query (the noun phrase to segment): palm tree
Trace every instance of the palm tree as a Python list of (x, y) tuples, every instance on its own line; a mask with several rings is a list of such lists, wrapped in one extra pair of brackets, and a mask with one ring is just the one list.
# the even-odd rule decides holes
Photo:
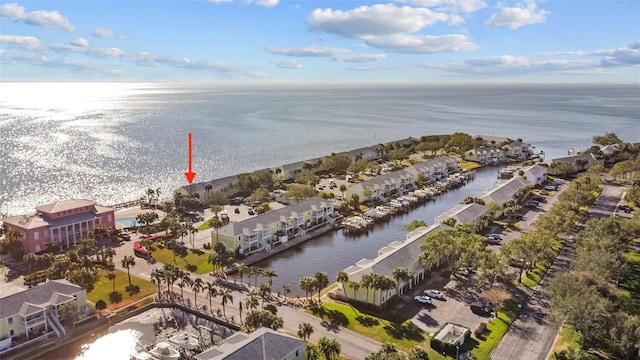
[(31, 276), (32, 272), (32, 267), (37, 261), (37, 256), (33, 253), (28, 253), (23, 257), (26, 262), (27, 262), (29, 269), (29, 273)]
[(325, 337), (321, 337), (318, 341), (317, 344), (321, 353), (324, 355), (326, 360), (330, 360), (335, 358), (339, 356), (341, 352), (341, 345), (334, 339), (329, 339)]
[(115, 287), (116, 273), (113, 271), (108, 271), (106, 275), (106, 278), (111, 281), (112, 281), (112, 293), (115, 293)]
[(339, 192), (340, 191), (342, 195), (342, 199), (346, 198), (344, 194), (347, 189), (347, 186), (345, 184), (341, 184), (339, 188)]
[(298, 336), (304, 340), (308, 340), (310, 336), (313, 332), (313, 327), (310, 323), (304, 322), (299, 324), (298, 329)]
[(412, 275), (410, 271), (406, 268), (397, 267), (393, 269), (392, 274), (394, 280), (396, 281), (397, 295), (398, 297), (400, 294), (400, 281), (406, 282), (412, 279)]
[(218, 291), (215, 284), (207, 281), (204, 286), (204, 290), (205, 290), (209, 299), (210, 307), (209, 305), (210, 311), (213, 311), (212, 302), (212, 298), (213, 298), (217, 297), (218, 293)]
[(162, 270), (158, 269), (154, 269), (150, 274), (151, 282), (155, 284), (156, 283), (157, 283), (158, 289), (158, 295), (160, 295), (161, 291), (160, 285), (164, 278), (164, 274)]
[(315, 279), (318, 292), (318, 299), (320, 299), (321, 291), (323, 289), (327, 287), (329, 283), (328, 277), (326, 272), (316, 272), (314, 276)]
[(341, 284), (342, 289), (345, 290), (344, 285), (345, 283), (349, 281), (348, 274), (344, 271), (339, 271), (336, 277), (336, 281)]
[(365, 302), (369, 303), (368, 302), (368, 298), (369, 288), (371, 288), (372, 287), (374, 278), (373, 279), (373, 274), (369, 273), (363, 275), (360, 281), (360, 286), (366, 289), (365, 298)]
[(110, 247), (104, 249), (103, 254), (105, 258), (105, 260), (107, 259), (109, 260), (109, 264), (113, 262), (113, 258), (116, 254), (116, 250)]
[(258, 276), (262, 274), (264, 271), (264, 269), (257, 267), (253, 267), (253, 266), (249, 268), (249, 277), (254, 276), (255, 278), (255, 280), (254, 287), (257, 288), (257, 280)]
[(286, 284), (282, 284), (283, 293), (285, 298), (285, 303), (287, 299), (287, 295), (291, 293), (291, 291), (290, 286)]
[(269, 280), (268, 280), (270, 287), (272, 284), (272, 278), (278, 276), (275, 270), (267, 270), (265, 269), (262, 273), (261, 275), (265, 277), (268, 277)]
[[(357, 302), (357, 294), (360, 287), (361, 286), (359, 282), (352, 282), (351, 284), (350, 282), (350, 287), (353, 288), (354, 292), (354, 298)], [(346, 292), (345, 293), (346, 295)]]
[(221, 298), (222, 300), (223, 314), (226, 319), (226, 310), (225, 305), (229, 302), (233, 303), (233, 298), (231, 290), (225, 288), (221, 288), (220, 290), (219, 288), (218, 294)]
[(385, 304), (388, 297), (388, 292), (393, 289), (396, 285), (396, 281), (394, 279), (384, 275), (380, 275), (380, 280), (378, 286), (379, 291), (380, 289), (380, 296), (379, 301), (382, 306), (383, 301), (382, 300), (382, 294), (384, 291), (387, 296), (385, 296)]
[(204, 188), (207, 196), (212, 189), (213, 188), (211, 184), (206, 184)]
[(255, 296), (251, 295), (245, 299), (245, 307), (250, 310), (257, 308), (258, 304), (258, 300)]
[(262, 308), (264, 308), (264, 303), (266, 299), (271, 297), (271, 285), (269, 284), (262, 284), (260, 287), (259, 292), (258, 292), (262, 299)]
[(237, 267), (237, 271), (239, 272), (240, 278), (240, 283), (243, 284), (243, 275), (249, 271), (250, 267), (248, 266), (244, 263), (239, 263)]
[(191, 287), (194, 292), (194, 306), (197, 310), (197, 296), (199, 293), (204, 287), (204, 282), (201, 278), (197, 277), (193, 282), (191, 286)]
[(135, 264), (135, 259), (133, 256), (129, 255), (125, 255), (123, 259), (121, 261), (121, 265), (125, 268), (127, 269), (128, 280), (130, 288), (132, 286), (130, 274), (130, 268), (134, 266)]
[(314, 291), (315, 289), (315, 285), (316, 281), (315, 278), (308, 276), (304, 276), (306, 277), (302, 277), (299, 281), (299, 285), (301, 289), (305, 291), (305, 298), (309, 297), (309, 293)]

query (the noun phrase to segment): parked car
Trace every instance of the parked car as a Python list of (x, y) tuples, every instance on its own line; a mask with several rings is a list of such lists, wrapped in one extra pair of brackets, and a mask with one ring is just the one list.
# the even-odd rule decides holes
[(234, 212), (237, 214), (240, 214), (240, 209), (239, 208), (235, 208)]
[(487, 237), (486, 240), (487, 243), (493, 245), (501, 245), (501, 240), (497, 238), (489, 237)]
[(633, 208), (627, 205), (619, 205), (618, 208), (626, 213), (631, 213), (633, 210)]
[(551, 191), (556, 191), (557, 189), (558, 188), (554, 185), (548, 185), (544, 187), (544, 190)]
[(490, 316), (493, 311), (493, 310), (490, 305), (484, 303), (479, 301), (472, 303), (470, 306), (471, 311), (475, 314), (483, 316)]
[(423, 296), (418, 296), (414, 297), (414, 300), (422, 304), (428, 305), (426, 304), (432, 304), (432, 300), (429, 296), (421, 295)]
[(539, 202), (543, 203), (546, 203), (547, 201), (545, 197), (541, 196), (535, 196), (530, 200)]
[(512, 215), (512, 218), (516, 220), (523, 220), (523, 215), (519, 214), (514, 214), (516, 215)]
[(534, 208), (538, 207), (539, 203), (535, 201), (530, 201), (526, 203), (525, 206), (528, 207)]
[(253, 215), (255, 214), (254, 210), (250, 208), (248, 211), (248, 215)]
[(455, 272), (460, 275), (466, 276), (470, 275), (470, 270), (468, 268), (462, 267)]
[(500, 234), (495, 233), (491, 233), (486, 236), (488, 238), (490, 238), (500, 240), (501, 240), (501, 238)]
[(424, 290), (424, 295), (434, 299), (442, 299), (444, 298), (444, 294), (440, 291), (435, 289), (426, 289), (428, 290)]

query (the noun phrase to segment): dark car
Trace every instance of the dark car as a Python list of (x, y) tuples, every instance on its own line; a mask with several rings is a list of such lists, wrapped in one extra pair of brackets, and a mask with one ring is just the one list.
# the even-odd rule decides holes
[(235, 208), (234, 212), (237, 214), (240, 214), (240, 209), (239, 208)]
[(248, 215), (254, 215), (255, 213), (253, 209), (249, 209), (248, 211)]
[(627, 205), (619, 205), (619, 209), (625, 212), (626, 213), (631, 213), (633, 210), (633, 208)]
[(546, 203), (547, 201), (544, 197), (540, 196), (535, 196), (530, 200), (540, 202), (542, 203)]
[(470, 307), (471, 310), (474, 314), (482, 316), (490, 316), (493, 311), (493, 310), (491, 306), (480, 301), (478, 301), (471, 304)]
[(535, 201), (530, 201), (525, 204), (525, 207), (529, 207), (534, 208), (538, 207), (539, 203)]

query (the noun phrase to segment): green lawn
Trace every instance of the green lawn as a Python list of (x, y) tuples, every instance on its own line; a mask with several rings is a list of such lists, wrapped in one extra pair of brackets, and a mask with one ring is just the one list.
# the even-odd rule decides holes
[[(533, 270), (528, 272), (522, 280), (522, 284), (530, 288), (534, 287), (538, 284), (553, 262), (563, 245), (563, 242), (557, 242), (553, 248), (554, 254), (555, 252), (554, 258), (550, 261), (546, 260), (542, 260), (538, 262)], [(516, 285), (520, 285), (515, 280)]]
[(580, 347), (582, 341), (582, 337), (580, 333), (576, 332), (574, 328), (570, 325), (565, 324), (561, 327), (559, 335), (555, 342), (550, 355), (549, 360), (553, 360), (553, 354), (558, 353), (566, 349), (571, 348), (576, 349)]
[(154, 294), (157, 290), (157, 286), (146, 280), (131, 276), (133, 288), (129, 288), (127, 272), (116, 269), (115, 294), (112, 293), (113, 289), (113, 284), (111, 280), (107, 279), (105, 270), (98, 271), (99, 277), (98, 281), (94, 285), (94, 289), (87, 293), (87, 299), (94, 304), (99, 300), (104, 300), (108, 307), (118, 304), (124, 306), (124, 304), (131, 303)]
[(479, 338), (472, 338), (471, 342), (475, 345), (472, 351), (473, 355), (479, 360), (488, 360), (492, 352), (502, 338), (517, 315), (518, 310), (517, 306), (518, 302), (512, 299), (504, 303), (503, 311), (499, 311), (496, 318), (492, 319), (487, 325), (487, 329), (483, 335)]
[(459, 164), (460, 168), (464, 171), (472, 170), (478, 168), (482, 167), (482, 165), (476, 162), (470, 161), (464, 161), (460, 163)]
[(212, 228), (212, 224), (211, 222), (213, 218), (209, 219), (202, 224), (197, 227), (198, 230), (200, 231)]
[[(325, 302), (322, 307), (309, 309), (306, 311), (309, 313), (374, 339), (382, 343), (391, 342), (399, 349), (408, 352), (412, 348), (420, 346), (428, 350), (430, 360), (436, 360), (451, 359), (431, 349), (430, 344), (430, 334), (413, 325), (410, 320), (399, 318), (389, 315), (384, 318), (362, 312), (353, 306), (332, 302)], [(464, 348), (472, 349), (473, 354), (480, 360), (487, 359), (507, 330), (515, 315), (515, 310), (518, 304), (514, 301), (505, 306), (505, 312), (499, 312), (497, 319), (493, 319), (487, 326), (487, 331), (482, 339), (472, 338)]]
[[(199, 274), (205, 274), (212, 271), (212, 265), (208, 261), (208, 253), (204, 252), (196, 253), (190, 248), (184, 248), (184, 252), (175, 254), (175, 265), (182, 269)], [(153, 250), (153, 256), (155, 260), (165, 264), (174, 264), (174, 254), (173, 250), (165, 248), (160, 249)]]

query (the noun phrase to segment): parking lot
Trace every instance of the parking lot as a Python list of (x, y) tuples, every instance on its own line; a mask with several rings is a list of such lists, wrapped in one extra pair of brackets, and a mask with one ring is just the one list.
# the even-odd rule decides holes
[[(471, 311), (470, 305), (479, 299), (482, 290), (473, 276), (452, 275), (446, 271), (433, 274), (413, 289), (403, 297), (404, 303), (397, 312), (400, 316), (411, 318), (412, 323), (424, 330), (432, 333), (446, 322), (452, 322), (470, 328), (473, 332), (481, 322), (488, 322), (492, 315), (484, 316), (477, 315)], [(560, 185), (553, 195), (545, 196), (546, 202), (541, 202), (535, 207), (523, 207), (519, 213), (523, 218), (517, 222), (517, 227), (509, 227), (509, 230), (504, 230), (498, 226), (487, 228), (483, 233), (487, 234), (494, 233), (499, 234), (501, 239), (501, 245), (487, 245), (490, 250), (498, 252), (503, 245), (508, 243), (522, 234), (533, 230), (533, 224), (539, 216), (551, 208), (557, 200), (558, 196), (567, 185)], [(425, 289), (434, 289), (441, 290), (445, 296), (444, 300), (433, 299), (432, 305), (419, 304), (413, 297), (422, 294)], [(522, 302), (526, 296), (523, 292), (514, 286), (510, 286), (510, 290), (515, 294), (516, 299)]]

